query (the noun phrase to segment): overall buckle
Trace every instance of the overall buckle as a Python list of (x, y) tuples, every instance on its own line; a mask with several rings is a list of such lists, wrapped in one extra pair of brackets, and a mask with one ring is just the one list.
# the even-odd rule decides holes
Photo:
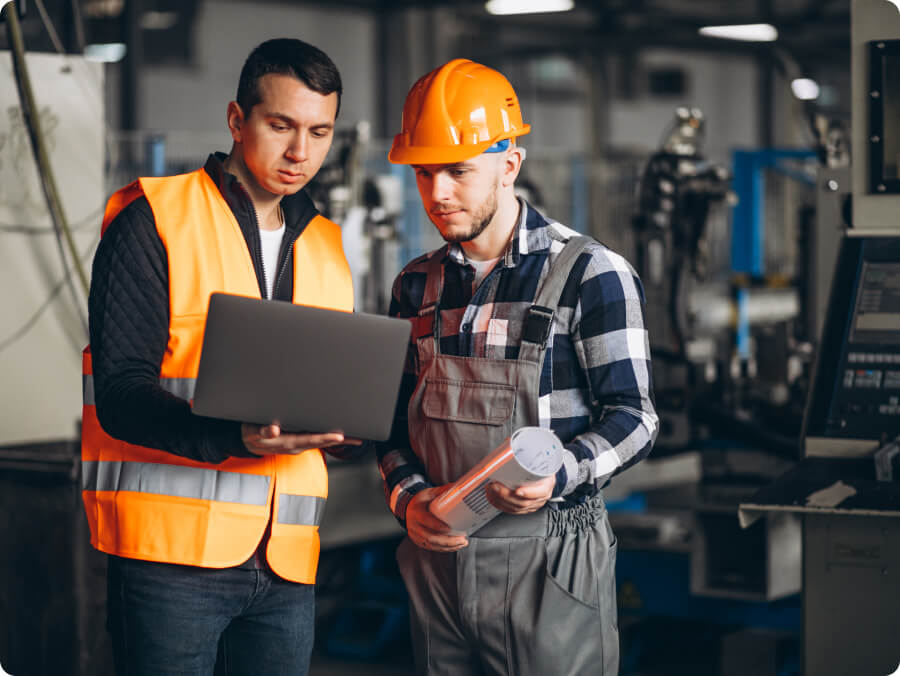
[(528, 311), (528, 315), (525, 320), (523, 325), (522, 340), (530, 342), (545, 347), (550, 335), (551, 326), (554, 313), (552, 309), (538, 305), (532, 305)]

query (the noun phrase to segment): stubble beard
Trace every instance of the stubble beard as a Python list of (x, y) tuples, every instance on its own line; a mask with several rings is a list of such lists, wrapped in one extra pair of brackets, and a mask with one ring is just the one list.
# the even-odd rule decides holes
[(473, 213), (473, 224), (469, 231), (455, 234), (451, 233), (441, 233), (444, 240), (449, 243), (459, 243), (472, 241), (484, 232), (495, 216), (498, 207), (497, 190), (492, 190), (489, 196)]

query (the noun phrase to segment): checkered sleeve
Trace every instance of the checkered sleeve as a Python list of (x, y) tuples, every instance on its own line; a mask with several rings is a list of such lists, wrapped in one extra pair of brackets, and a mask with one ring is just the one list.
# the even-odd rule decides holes
[(624, 258), (599, 244), (589, 248), (591, 256), (580, 281), (579, 296), (570, 327), (576, 355), (587, 380), (592, 420), (589, 429), (566, 444), (563, 467), (558, 475), (555, 497), (566, 496), (574, 499), (580, 493), (592, 494), (604, 486), (613, 475), (638, 462), (648, 455), (657, 435), (658, 421), (653, 402), (648, 335), (644, 323), (644, 298), (642, 285), (636, 273)]
[[(410, 446), (407, 414), (408, 404), (416, 384), (416, 352), (415, 335), (410, 341), (399, 392), (391, 434), (387, 441), (376, 444), (376, 453), (380, 470), (384, 483), (385, 495), (390, 509), (404, 528), (407, 505), (415, 494), (431, 485), (426, 478), (424, 468)], [(418, 316), (416, 311), (424, 293), (425, 273), (415, 271), (417, 261), (413, 261), (395, 280), (389, 312), (390, 316), (410, 319)]]

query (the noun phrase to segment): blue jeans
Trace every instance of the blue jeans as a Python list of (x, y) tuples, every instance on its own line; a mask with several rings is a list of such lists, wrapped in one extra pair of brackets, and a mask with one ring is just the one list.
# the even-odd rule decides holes
[(314, 586), (283, 581), (269, 571), (237, 568), (209, 569), (143, 561), (110, 556), (108, 571), (108, 612), (107, 627), (111, 636), (117, 673), (121, 676), (257, 676), (307, 676), (314, 637)]

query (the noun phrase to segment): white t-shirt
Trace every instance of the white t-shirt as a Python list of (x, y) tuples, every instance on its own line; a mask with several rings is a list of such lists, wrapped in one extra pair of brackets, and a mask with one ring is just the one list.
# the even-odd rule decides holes
[(467, 257), (466, 262), (474, 267), (475, 276), (473, 282), (473, 288), (477, 289), (490, 272), (494, 267), (501, 257), (481, 261), (477, 260), (473, 260)]
[(286, 229), (283, 222), (281, 226), (278, 230), (259, 230), (262, 248), (262, 257), (267, 294), (268, 299), (272, 298), (275, 280), (278, 273), (278, 257), (281, 245)]

